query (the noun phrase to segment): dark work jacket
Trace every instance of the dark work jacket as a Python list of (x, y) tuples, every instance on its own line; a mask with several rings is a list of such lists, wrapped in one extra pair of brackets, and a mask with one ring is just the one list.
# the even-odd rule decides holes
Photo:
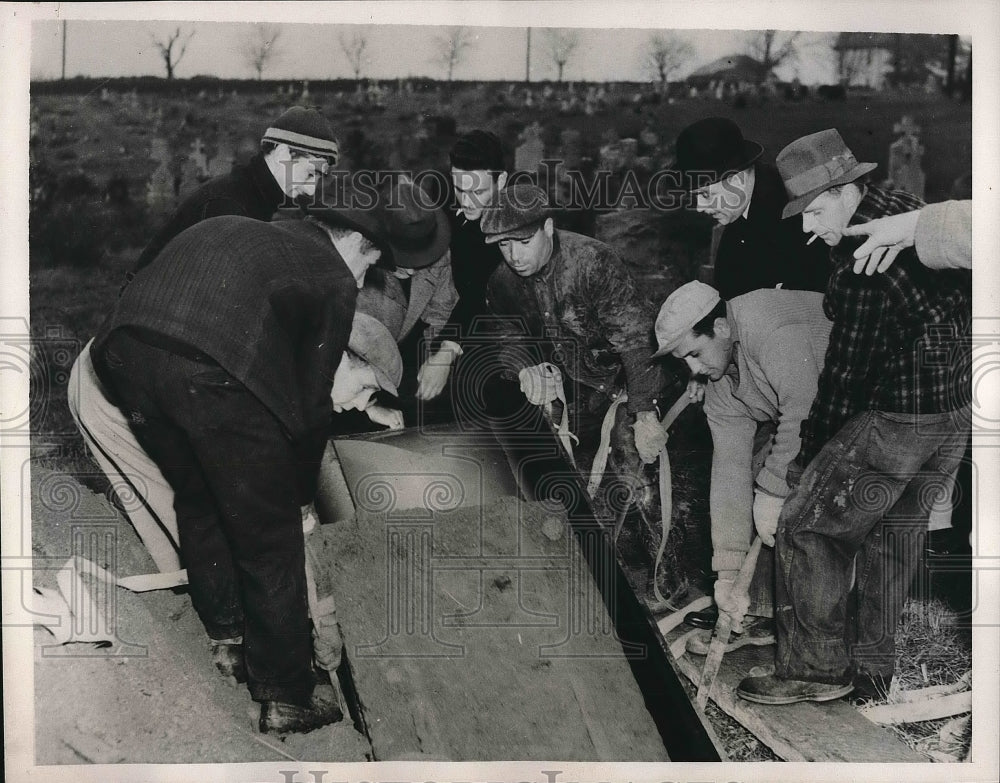
[(462, 214), (453, 221), (450, 248), (452, 277), (459, 299), (452, 312), (448, 322), (440, 333), (440, 339), (448, 339), (460, 344), (474, 331), (474, 320), (487, 314), (486, 299), (486, 285), (491, 275), (504, 260), (497, 243), (487, 244), (480, 228), (480, 221), (468, 221)]
[(781, 213), (788, 200), (780, 175), (775, 167), (769, 164), (757, 163), (755, 167), (755, 183), (747, 218), (740, 218), (724, 228), (715, 261), (714, 282), (723, 299), (728, 300), (756, 289), (781, 287), (785, 289), (825, 292), (831, 268), (829, 248), (821, 239), (806, 247), (810, 235), (803, 233), (801, 216), (781, 220)]
[(496, 269), (487, 286), (487, 303), (491, 313), (498, 317), (494, 328), (496, 337), (502, 341), (499, 360), (502, 367), (516, 376), (521, 369), (547, 361), (557, 364), (567, 377), (566, 385), (573, 381), (611, 398), (624, 389), (628, 394), (628, 410), (632, 414), (653, 409), (664, 380), (659, 362), (652, 361), (654, 313), (648, 300), (639, 292), (627, 267), (610, 247), (590, 237), (556, 229), (550, 261), (535, 275), (521, 278), (505, 262)]
[(210, 180), (191, 193), (181, 204), (171, 218), (157, 233), (142, 252), (126, 279), (126, 285), (138, 271), (148, 265), (172, 239), (186, 229), (205, 219), (225, 215), (239, 215), (262, 221), (270, 221), (273, 214), (286, 198), (267, 166), (262, 153), (257, 153), (247, 163), (235, 165), (229, 173)]
[(350, 333), (357, 295), (355, 279), (324, 231), (305, 221), (293, 220), (270, 224), (237, 215), (207, 219), (176, 236), (127, 286), (96, 335), (92, 350), (96, 361), (109, 335), (121, 326), (141, 328), (206, 354), (249, 390), (276, 417), (295, 446), (321, 455), (332, 414), (331, 393), (333, 378)]

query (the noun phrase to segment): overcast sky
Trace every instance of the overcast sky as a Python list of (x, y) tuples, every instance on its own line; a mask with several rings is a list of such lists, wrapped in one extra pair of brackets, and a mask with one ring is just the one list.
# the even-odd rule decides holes
[[(165, 40), (179, 25), (185, 33), (195, 31), (176, 73), (179, 78), (200, 75), (247, 78), (254, 74), (239, 50), (252, 25), (246, 23), (98, 21), (71, 20), (67, 24), (66, 76), (165, 75), (164, 65), (152, 39)], [(347, 25), (313, 24), (269, 24), (281, 31), (276, 44), (278, 56), (264, 71), (265, 78), (333, 78), (354, 75), (338, 42), (338, 36), (360, 28)], [(579, 44), (565, 69), (564, 78), (588, 80), (640, 80), (650, 77), (642, 62), (652, 31), (632, 29), (579, 29)], [(405, 25), (360, 26), (369, 42), (367, 75), (381, 79), (412, 75), (443, 77), (444, 67), (433, 62), (436, 41), (446, 28)], [(527, 39), (526, 28), (470, 27), (474, 42), (455, 71), (455, 79), (520, 79), (524, 76)], [(808, 83), (832, 81), (831, 33), (801, 35), (802, 51), (779, 75)], [(678, 77), (722, 55), (745, 52), (748, 32), (697, 30), (679, 32), (694, 46), (695, 56), (674, 77)], [(31, 78), (59, 78), (61, 64), (62, 22), (38, 21), (32, 27)], [(543, 29), (532, 30), (532, 79), (554, 78), (556, 74)]]

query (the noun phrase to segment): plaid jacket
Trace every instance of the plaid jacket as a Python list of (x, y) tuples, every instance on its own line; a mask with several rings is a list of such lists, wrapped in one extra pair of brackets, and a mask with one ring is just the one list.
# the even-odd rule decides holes
[[(921, 265), (912, 248), (903, 251), (886, 273), (870, 277), (853, 273), (853, 252), (863, 239), (846, 237), (831, 252), (834, 266), (824, 300), (824, 309), (833, 326), (815, 401), (802, 428), (802, 446), (796, 461), (803, 468), (855, 413), (871, 409), (895, 413), (920, 414), (948, 412), (968, 404), (971, 397), (971, 276), (965, 271), (932, 271)], [(856, 224), (922, 207), (924, 202), (908, 193), (869, 186), (850, 222)]]

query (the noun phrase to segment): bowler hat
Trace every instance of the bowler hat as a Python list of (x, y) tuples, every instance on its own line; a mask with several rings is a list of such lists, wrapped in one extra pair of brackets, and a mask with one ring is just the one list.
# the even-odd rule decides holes
[(782, 178), (789, 200), (782, 213), (782, 218), (787, 218), (801, 213), (812, 200), (821, 193), (833, 187), (854, 181), (877, 167), (876, 163), (859, 163), (836, 129), (828, 129), (799, 138), (788, 145), (777, 155), (776, 164)]
[(675, 146), (677, 166), (683, 182), (687, 180), (686, 189), (691, 190), (718, 182), (735, 173), (747, 168), (763, 154), (763, 147), (758, 143), (744, 139), (742, 132), (736, 123), (728, 119), (719, 117), (710, 117), (698, 121), (688, 126), (679, 133)]
[(496, 243), (506, 239), (526, 239), (533, 236), (546, 219), (548, 203), (545, 192), (536, 186), (525, 183), (517, 183), (501, 190), (498, 194), (495, 204), (484, 211), (480, 224), (486, 243)]
[(356, 311), (354, 317), (348, 343), (348, 350), (355, 354), (372, 366), (379, 386), (396, 396), (402, 374), (402, 361), (398, 347), (387, 327), (374, 317), (365, 313)]
[(664, 302), (655, 321), (655, 333), (659, 348), (652, 358), (660, 357), (672, 352), (691, 328), (712, 311), (720, 300), (719, 292), (714, 288), (699, 281), (692, 281), (676, 289)]
[(379, 190), (378, 217), (384, 237), (391, 250), (394, 264), (398, 267), (416, 269), (428, 266), (439, 260), (449, 248), (451, 235), (448, 219), (445, 213), (419, 185), (404, 176)]

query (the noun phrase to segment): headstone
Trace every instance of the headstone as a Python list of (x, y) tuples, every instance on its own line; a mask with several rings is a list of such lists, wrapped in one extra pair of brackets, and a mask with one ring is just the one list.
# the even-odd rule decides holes
[(165, 139), (158, 137), (153, 137), (150, 158), (159, 164), (147, 184), (146, 193), (146, 204), (152, 212), (164, 212), (172, 210), (175, 205), (174, 178), (169, 167), (171, 157), (169, 147)]
[(109, 91), (106, 87), (102, 87), (100, 97), (100, 101), (106, 104), (110, 104), (112, 101), (111, 93)]
[(303, 83), (300, 99), (303, 103), (307, 102), (309, 98), (309, 85), (308, 80), (304, 80)]
[(544, 157), (544, 146), (541, 136), (541, 130), (537, 122), (525, 129), (522, 136), (523, 142), (515, 149), (515, 170), (532, 173), (536, 173)]
[(561, 158), (567, 169), (572, 170), (579, 169), (582, 165), (582, 138), (579, 130), (572, 129), (568, 129), (563, 131), (560, 135)]
[(204, 150), (204, 146), (200, 138), (195, 138), (191, 145), (191, 152), (188, 159), (193, 165), (193, 170), (198, 177), (205, 178), (209, 177), (208, 161)]
[(622, 164), (622, 168), (631, 168), (635, 166), (638, 152), (638, 140), (634, 138), (625, 138), (620, 141), (619, 145), (621, 150)]
[(647, 150), (656, 150), (659, 146), (659, 136), (652, 127), (647, 125), (641, 132), (639, 140), (642, 146)]
[(232, 144), (227, 140), (221, 140), (216, 155), (208, 162), (208, 176), (212, 178), (230, 173), (235, 159), (235, 153)]
[(889, 154), (888, 178), (893, 188), (906, 191), (920, 198), (924, 197), (926, 176), (921, 165), (924, 149), (919, 140), (920, 127), (916, 125), (911, 116), (906, 115), (894, 127), (894, 133), (902, 135), (890, 145)]

